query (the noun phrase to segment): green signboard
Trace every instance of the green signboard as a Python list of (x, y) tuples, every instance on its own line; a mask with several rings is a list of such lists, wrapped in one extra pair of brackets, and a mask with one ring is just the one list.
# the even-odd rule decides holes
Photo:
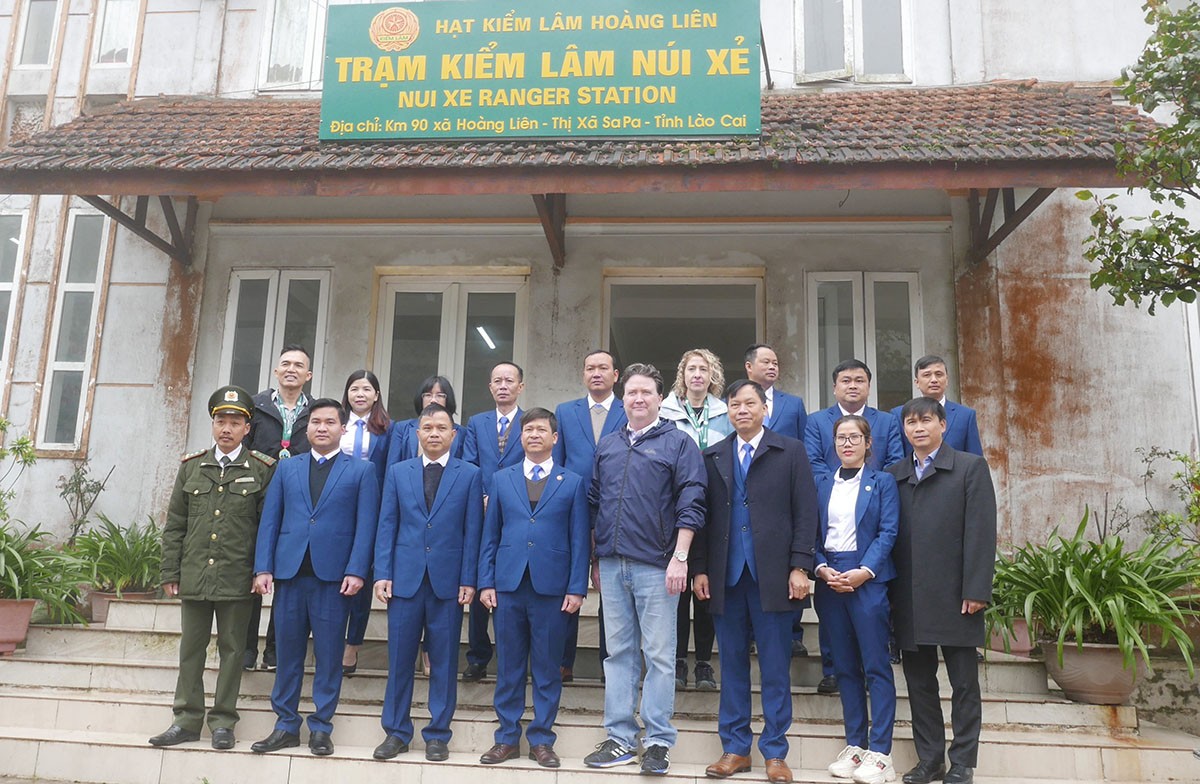
[(706, 137), (750, 136), (760, 133), (760, 53), (758, 0), (574, 0), (518, 0), (503, 4), (488, 0), (434, 0), (430, 2), (329, 6), (320, 133), (321, 140), (517, 138)]

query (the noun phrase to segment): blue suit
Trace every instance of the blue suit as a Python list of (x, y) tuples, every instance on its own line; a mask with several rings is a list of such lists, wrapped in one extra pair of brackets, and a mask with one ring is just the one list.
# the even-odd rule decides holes
[[(368, 575), (364, 589), (351, 598), (346, 639), (346, 644), (359, 645), (363, 644), (369, 619), (373, 593), (371, 589), (374, 580)], [(382, 487), (385, 475), (391, 431), (391, 426), (381, 435), (371, 434), (366, 458), (374, 466), (378, 485)]]
[(414, 458), (388, 468), (379, 513), (379, 526), (375, 546), (375, 579), (392, 582), (392, 597), (388, 603), (389, 676), (381, 722), (386, 733), (408, 743), (414, 734), (411, 713), (414, 674), (413, 665), (423, 632), (432, 665), (429, 690), (430, 721), (422, 733), (425, 741), (451, 739), (450, 724), (456, 704), (456, 668), (463, 610), (457, 599), (460, 586), (475, 586), (483, 513), (480, 471), (468, 462), (451, 458), (443, 472), (432, 507), (426, 508), (423, 480), (423, 459)]
[[(310, 731), (330, 732), (341, 689), (341, 662), (350, 598), (339, 593), (344, 576), (369, 577), (380, 492), (371, 463), (337, 455), (316, 505), (312, 503), (309, 481), (312, 455), (305, 453), (280, 461), (266, 495), (256, 545), (255, 574), (271, 573), (276, 581), (275, 620), (278, 669), (270, 701), (278, 717), (276, 728), (297, 735), (301, 724), (298, 710), (308, 638), (312, 634), (315, 665), (312, 691), (315, 709), (307, 721)], [(308, 562), (312, 572), (301, 569)]]
[[(804, 437), (807, 453), (815, 476), (836, 471), (841, 465), (833, 439), (834, 424), (842, 415), (839, 405), (835, 404), (829, 408), (816, 412), (809, 417)], [(900, 461), (904, 456), (898, 420), (888, 413), (869, 407), (865, 407), (858, 413), (867, 420), (871, 428), (872, 454), (867, 463), (867, 467), (878, 470)]]
[[(417, 423), (418, 419), (413, 419), (393, 421), (386, 436), (387, 444), (385, 468), (399, 462), (417, 457), (418, 453)], [(465, 446), (470, 435), (463, 426), (454, 423), (455, 436), (451, 448), (451, 458), (462, 459)]]
[(521, 733), (520, 719), (524, 711), (527, 667), (532, 677), (534, 717), (526, 733), (529, 745), (553, 745), (556, 736), (553, 730), (563, 687), (559, 670), (569, 615), (561, 610), (565, 594), (586, 596), (590, 562), (591, 530), (585, 483), (579, 475), (553, 465), (537, 504), (532, 507), (522, 464), (496, 472), (486, 514), (479, 566), (479, 589), (494, 588), (498, 593), (494, 616), (498, 664), (494, 703), (500, 725), (495, 734), (495, 742), (518, 745)]
[[(897, 575), (891, 555), (898, 533), (899, 515), (899, 496), (894, 478), (886, 472), (863, 468), (855, 508), (855, 551), (827, 552), (825, 546), (829, 523), (829, 505), (837, 474), (827, 473), (817, 477), (819, 529), (814, 561), (818, 570), (824, 564), (840, 573), (864, 566), (875, 576), (850, 593), (837, 593), (818, 577), (816, 600), (823, 628), (828, 630), (827, 639), (839, 685), (847, 744), (887, 754), (891, 752), (896, 703), (894, 676), (889, 658), (890, 610), (887, 583)], [(870, 731), (868, 727), (867, 696), (870, 692)]]
[[(947, 425), (943, 440), (957, 451), (971, 453), (982, 457), (983, 453), (975, 410), (966, 406), (946, 399), (945, 407)], [(901, 416), (902, 406), (898, 406), (890, 412), (899, 424), (903, 451), (905, 456), (911, 455), (912, 449), (905, 436)]]
[(775, 433), (803, 441), (808, 417), (802, 397), (789, 394), (773, 388), (772, 397), (772, 411), (769, 421), (763, 425)]

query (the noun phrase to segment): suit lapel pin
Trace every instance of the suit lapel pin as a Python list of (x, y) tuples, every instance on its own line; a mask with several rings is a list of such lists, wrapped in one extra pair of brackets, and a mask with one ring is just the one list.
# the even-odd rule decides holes
[(563, 475), (559, 474), (556, 478), (557, 481), (562, 481), (563, 479)]
[(868, 485), (864, 487), (866, 492), (870, 492), (871, 491), (871, 487), (872, 486)]

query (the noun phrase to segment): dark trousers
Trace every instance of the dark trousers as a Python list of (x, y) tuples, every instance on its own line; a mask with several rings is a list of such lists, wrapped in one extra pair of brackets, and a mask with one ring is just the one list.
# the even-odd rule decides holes
[[(937, 677), (937, 646), (923, 645), (914, 650), (902, 650), (902, 664), (909, 694), (914, 741), (919, 759), (923, 761), (941, 762), (946, 751), (945, 729)], [(976, 647), (940, 646), (952, 689), (951, 699), (953, 740), (949, 748), (948, 757), (951, 764), (973, 768), (977, 766), (978, 746), (982, 712)]]
[(498, 592), (494, 619), (497, 660), (497, 679), (494, 695), (494, 705), (499, 722), (494, 742), (517, 745), (521, 736), (521, 718), (525, 708), (527, 669), (532, 680), (533, 718), (525, 732), (529, 745), (554, 745), (556, 736), (553, 730), (562, 694), (562, 682), (559, 670), (565, 637), (568, 614), (562, 611), (563, 596), (546, 596), (535, 592), (527, 572), (515, 592)]
[(209, 729), (233, 728), (240, 717), (236, 708), (242, 674), (242, 654), (245, 648), (245, 635), (252, 602), (248, 597), (244, 600), (216, 602), (184, 599), (181, 603), (181, 632), (179, 654), (179, 671), (173, 707), (175, 724), (188, 730), (199, 732), (205, 721), (205, 693), (203, 681), (206, 657), (214, 616), (216, 620), (219, 667), (213, 706), (207, 716)]
[[(256, 593), (251, 599), (251, 605), (245, 638), (245, 651), (254, 651), (257, 656), (258, 649), (259, 629), (264, 597)], [(273, 612), (269, 620), (265, 638), (264, 653), (275, 653), (275, 621)]]
[(697, 599), (688, 587), (680, 596), (677, 614), (677, 644), (676, 659), (687, 659), (691, 633), (694, 629), (695, 645), (695, 658), (697, 662), (711, 660), (715, 635), (713, 620), (708, 611), (708, 601)]
[(486, 667), (493, 657), (493, 648), (489, 632), (490, 611), (476, 598), (471, 602), (468, 623), (468, 649), (466, 657), (468, 664), (478, 665)]
[[(577, 612), (568, 617), (564, 652), (561, 666), (568, 669), (574, 669), (578, 642), (578, 631), (582, 612)], [(598, 625), (598, 659), (603, 673), (603, 663), (607, 656), (603, 616), (603, 599), (601, 595), (597, 594), (599, 604), (597, 617)]]
[(314, 711), (306, 720), (310, 731), (332, 732), (332, 720), (338, 704), (342, 682), (341, 664), (350, 599), (340, 593), (341, 582), (320, 581), (315, 575), (304, 575), (275, 582), (275, 599), (273, 616), (277, 617), (277, 647), (278, 667), (271, 697), (272, 706), (277, 716), (276, 729), (298, 734), (300, 727), (299, 705), (309, 634), (313, 639), (314, 668), (312, 692)]
[(347, 645), (362, 645), (364, 641), (372, 605), (373, 589), (373, 580), (369, 574), (360, 592), (349, 598), (349, 614), (346, 641)]

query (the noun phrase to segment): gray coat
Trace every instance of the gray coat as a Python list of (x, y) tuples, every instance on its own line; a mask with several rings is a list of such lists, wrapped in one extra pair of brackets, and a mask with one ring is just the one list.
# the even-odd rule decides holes
[(886, 469), (896, 478), (900, 500), (899, 532), (892, 555), (898, 573), (891, 590), (893, 626), (900, 648), (913, 651), (918, 645), (980, 646), (984, 644), (984, 612), (968, 615), (961, 613), (963, 599), (991, 602), (996, 536), (996, 498), (988, 466), (982, 457), (957, 451), (944, 443), (919, 483), (911, 456)]

